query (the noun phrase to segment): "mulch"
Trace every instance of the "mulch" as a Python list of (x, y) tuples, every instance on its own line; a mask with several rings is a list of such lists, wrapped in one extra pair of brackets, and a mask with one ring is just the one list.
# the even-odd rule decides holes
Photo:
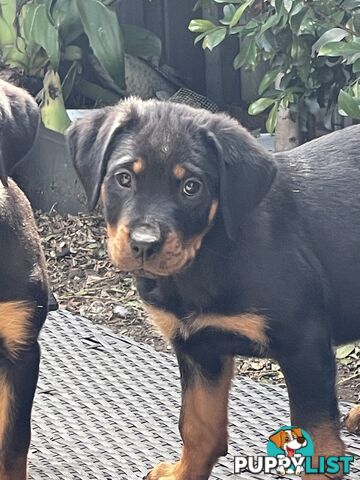
[[(50, 213), (36, 212), (36, 218), (46, 257), (51, 286), (61, 308), (86, 317), (97, 323), (105, 324), (117, 333), (129, 336), (140, 342), (147, 343), (157, 350), (172, 353), (171, 348), (153, 328), (148, 321), (137, 294), (132, 277), (121, 273), (112, 266), (107, 257), (105, 225), (100, 215), (81, 214), (77, 216), (62, 216), (54, 211)], [(339, 367), (338, 388), (340, 398), (344, 400), (360, 402), (360, 348), (356, 345), (350, 345), (337, 351)], [(285, 385), (283, 376), (276, 362), (260, 359), (239, 358), (237, 365), (238, 372), (259, 381)]]

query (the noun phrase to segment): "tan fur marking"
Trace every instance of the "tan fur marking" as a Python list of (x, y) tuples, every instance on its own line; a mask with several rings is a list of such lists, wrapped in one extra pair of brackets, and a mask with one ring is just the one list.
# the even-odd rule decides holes
[(186, 173), (186, 169), (180, 165), (176, 165), (173, 170), (173, 173), (175, 177), (179, 180), (181, 180), (185, 177)]
[(348, 431), (352, 433), (360, 433), (360, 405), (356, 405), (358, 406), (353, 407), (344, 419), (344, 424)]
[(147, 480), (169, 479), (174, 480), (192, 480), (207, 479), (210, 475), (211, 471), (219, 456), (226, 454), (228, 437), (227, 431), (228, 417), (228, 399), (234, 368), (234, 362), (232, 358), (227, 358), (224, 363), (224, 372), (219, 382), (215, 385), (207, 385), (199, 373), (194, 385), (185, 390), (183, 398), (181, 426), (182, 439), (184, 444), (180, 460), (174, 464), (162, 463), (155, 467), (149, 474)]
[(193, 333), (207, 327), (212, 327), (220, 330), (224, 330), (247, 337), (248, 339), (265, 347), (268, 345), (268, 339), (266, 333), (266, 325), (264, 317), (256, 314), (247, 313), (233, 316), (205, 315), (201, 315), (197, 317), (190, 327), (190, 332)]
[[(9, 384), (5, 375), (0, 373), (0, 450), (1, 452), (1, 447), (4, 441), (5, 435), (8, 429), (11, 422), (12, 408), (14, 397), (13, 389), (10, 384)], [(4, 476), (0, 476), (1, 480)]]
[(152, 322), (167, 340), (171, 340), (177, 333), (186, 339), (203, 329), (209, 327), (224, 331), (225, 330), (232, 333), (241, 335), (265, 348), (268, 344), (268, 338), (266, 334), (266, 328), (265, 317), (258, 315), (249, 313), (233, 316), (211, 315), (200, 315), (193, 319), (181, 321), (174, 315), (167, 311), (148, 305), (144, 305)]
[(159, 309), (149, 305), (145, 305), (145, 309), (147, 312), (152, 323), (169, 342), (175, 335), (180, 323), (176, 316), (169, 313), (164, 310)]
[(214, 200), (212, 203), (209, 213), (208, 220), (208, 224), (210, 225), (213, 221), (217, 212), (218, 208), (219, 202), (218, 200)]
[(29, 319), (32, 313), (33, 309), (26, 301), (10, 301), (8, 302), (0, 303), (0, 337), (3, 341), (8, 354), (12, 356), (16, 357), (18, 351), (24, 348), (30, 340), (31, 330), (29, 323)]
[(102, 185), (100, 191), (100, 200), (102, 205), (104, 205), (106, 193), (106, 190), (104, 185)]
[(135, 174), (137, 174), (141, 173), (144, 169), (144, 161), (142, 159), (138, 159), (132, 164), (132, 168)]

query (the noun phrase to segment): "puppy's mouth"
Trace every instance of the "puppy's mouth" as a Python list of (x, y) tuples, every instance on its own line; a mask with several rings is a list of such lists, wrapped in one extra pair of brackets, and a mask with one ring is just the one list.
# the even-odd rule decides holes
[(170, 276), (184, 271), (192, 264), (201, 246), (203, 237), (205, 233), (196, 236), (189, 240), (185, 241), (182, 238), (181, 233), (174, 231), (167, 233), (164, 241), (158, 251), (153, 254), (148, 258), (143, 254), (136, 251), (131, 241), (129, 228), (124, 225), (118, 225), (116, 228), (108, 227), (108, 249), (110, 257), (114, 265), (122, 271), (130, 272), (136, 276), (155, 279), (153, 278)]

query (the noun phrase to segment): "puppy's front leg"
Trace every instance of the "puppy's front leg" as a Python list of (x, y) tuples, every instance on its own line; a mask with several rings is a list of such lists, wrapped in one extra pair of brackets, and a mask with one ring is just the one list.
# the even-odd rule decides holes
[(183, 447), (180, 460), (174, 464), (162, 463), (155, 467), (146, 478), (150, 480), (207, 480), (218, 457), (227, 454), (228, 397), (234, 368), (233, 358), (229, 357), (212, 355), (208, 352), (201, 361), (197, 360), (191, 355), (176, 347), (180, 370), (182, 387), (182, 403), (179, 427), (183, 443)]
[[(344, 446), (339, 434), (339, 414), (335, 388), (336, 370), (335, 360), (329, 334), (325, 325), (318, 322), (303, 322), (307, 329), (298, 333), (295, 340), (283, 347), (281, 357), (278, 359), (286, 380), (289, 395), (292, 425), (304, 429), (312, 438), (314, 446), (313, 466), (317, 466), (319, 456), (325, 457), (336, 456), (344, 456)], [(329, 478), (339, 480), (344, 476), (340, 470), (337, 474), (308, 474), (303, 477), (307, 480), (325, 480)]]

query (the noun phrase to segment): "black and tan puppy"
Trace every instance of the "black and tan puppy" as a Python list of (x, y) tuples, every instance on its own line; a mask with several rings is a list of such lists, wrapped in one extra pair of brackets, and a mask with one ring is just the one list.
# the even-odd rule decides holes
[(0, 480), (25, 480), (27, 476), (27, 457), (30, 440), (30, 421), (32, 404), (38, 376), (39, 358), (38, 334), (47, 315), (48, 301), (48, 291), (45, 264), (31, 208), (23, 193), (8, 176), (33, 144), (39, 122), (39, 112), (36, 104), (29, 94), (20, 89), (0, 80), (0, 268)]
[(121, 270), (133, 272), (137, 279), (139, 292), (153, 321), (174, 347), (179, 361), (183, 393), (180, 426), (183, 448), (180, 460), (174, 464), (160, 464), (147, 475), (150, 480), (203, 480), (208, 478), (217, 458), (227, 452), (227, 405), (235, 355), (270, 356), (279, 362), (287, 382), (291, 409), (291, 424), (309, 432), (314, 439), (317, 456), (343, 455), (344, 448), (339, 433), (339, 415), (335, 387), (336, 366), (332, 346), (360, 338), (360, 125), (327, 136), (287, 153), (271, 156), (235, 121), (225, 116), (174, 104), (131, 99), (113, 107), (100, 110), (74, 124), (67, 135), (73, 160), (92, 208), (101, 194), (108, 230), (110, 258)]

